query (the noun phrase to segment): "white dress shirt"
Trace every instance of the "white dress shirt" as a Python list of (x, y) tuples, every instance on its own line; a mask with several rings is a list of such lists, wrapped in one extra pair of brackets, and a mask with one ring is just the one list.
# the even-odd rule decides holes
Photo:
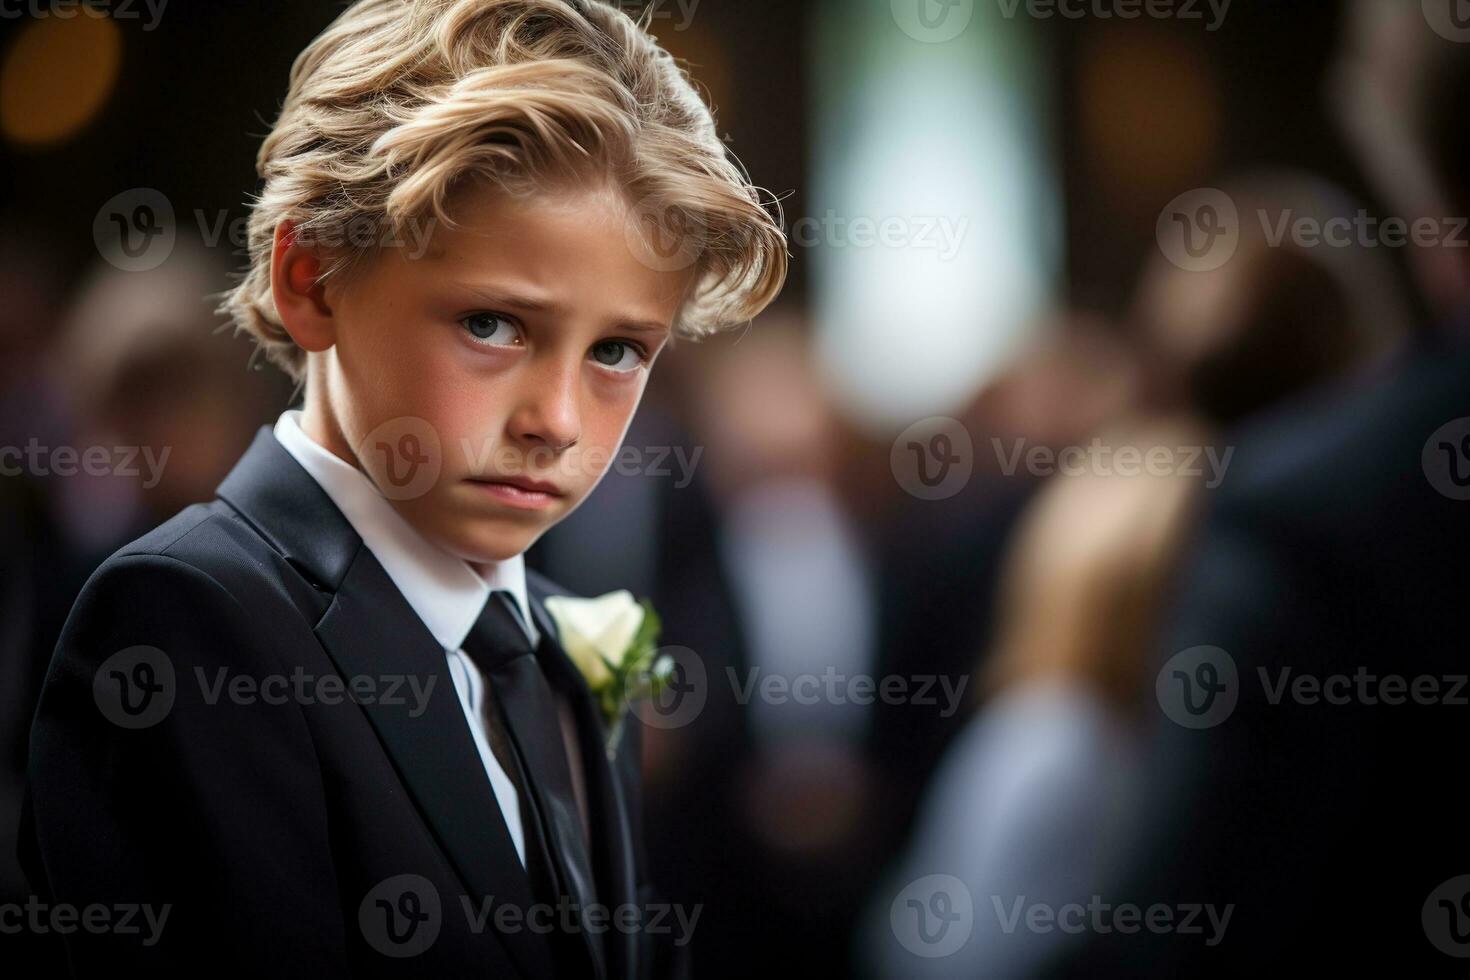
[[(445, 652), (449, 670), (473, 739), (520, 860), (525, 863), (525, 837), (517, 789), (490, 748), (483, 710), (487, 690), (482, 674), (460, 647), (493, 590), (511, 591), (534, 646), (540, 637), (529, 611), (523, 555), (518, 555), (495, 564), (485, 577), (469, 564), (431, 544), (408, 524), (362, 472), (310, 439), (299, 425), (300, 410), (283, 412), (273, 429), (277, 439), (316, 481), (337, 506)], [(580, 770), (573, 769), (574, 786), (579, 783)]]
[[(751, 678), (778, 675), (793, 685), (798, 677), (826, 677), (829, 671), (842, 681), (875, 673), (874, 602), (870, 571), (854, 525), (831, 490), (818, 481), (801, 478), (768, 480), (745, 491), (728, 507), (720, 541), (721, 554), (730, 573), (731, 588), (748, 638)], [(779, 704), (754, 699), (748, 708), (753, 736), (768, 748), (794, 738), (854, 742), (864, 736), (873, 709), (844, 698), (842, 703), (809, 704), (795, 697)]]

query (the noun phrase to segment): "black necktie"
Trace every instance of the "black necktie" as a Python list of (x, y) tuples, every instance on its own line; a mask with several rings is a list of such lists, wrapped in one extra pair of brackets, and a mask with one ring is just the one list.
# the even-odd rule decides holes
[[(598, 946), (599, 937), (585, 928), (585, 917), (595, 899), (594, 880), (582, 834), (569, 763), (559, 719), (558, 706), (509, 592), (500, 589), (492, 594), (461, 647), (484, 675), (521, 765), (522, 785), (529, 789), (537, 826), (526, 828), (528, 870), (536, 886), (536, 862), (532, 861), (533, 841), (545, 848), (544, 867), (548, 879), (540, 884), (575, 902), (589, 945)], [(562, 914), (559, 908), (554, 913), (559, 923)]]

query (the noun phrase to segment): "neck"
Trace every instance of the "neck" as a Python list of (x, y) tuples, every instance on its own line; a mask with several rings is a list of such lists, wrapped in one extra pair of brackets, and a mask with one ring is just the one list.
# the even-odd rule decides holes
[(312, 354), (308, 359), (308, 369), (303, 410), (300, 422), (303, 432), (316, 443), (359, 470), (363, 469), (344, 432), (328, 396), (326, 372), (322, 356)]

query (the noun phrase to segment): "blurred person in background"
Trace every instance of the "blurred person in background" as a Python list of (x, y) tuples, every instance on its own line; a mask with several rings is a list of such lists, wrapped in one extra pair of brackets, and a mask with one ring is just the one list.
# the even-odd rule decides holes
[[(1457, 977), (1470, 947), (1470, 866), (1459, 808), (1455, 749), (1465, 733), (1467, 551), (1470, 547), (1470, 253), (1453, 230), (1470, 208), (1470, 143), (1461, 114), (1470, 92), (1470, 47), (1452, 42), (1433, 26), (1455, 24), (1450, 0), (1419, 3), (1366, 0), (1355, 5), (1334, 77), (1334, 103), (1361, 161), (1394, 215), (1442, 230), (1405, 246), (1432, 319), (1374, 375), (1331, 387), (1236, 432), (1238, 451), (1227, 481), (1211, 496), (1156, 651), (1158, 706), (1139, 765), (1147, 777), (1136, 823), (1119, 851), (1126, 870), (1105, 890), (1107, 901), (1147, 907), (1210, 903), (1231, 912), (1228, 927), (1213, 945), (1178, 929), (1090, 930), (1046, 975), (1240, 977), (1252, 972)], [(1209, 683), (1206, 700), (1180, 701), (1181, 683)], [(1199, 662), (1171, 671), (1168, 658), (1201, 648)]]
[(710, 696), (705, 712), (736, 709), (743, 719), (738, 754), (714, 761), (725, 786), (711, 798), (728, 809), (724, 846), (733, 880), (705, 892), (711, 926), (724, 922), (729, 958), (699, 960), (698, 976), (744, 976), (772, 967), (797, 976), (840, 977), (850, 973), (843, 945), (872, 856), (867, 817), (875, 788), (863, 745), (873, 709), (844, 696), (846, 680), (875, 672), (874, 586), (868, 545), (841, 491), (840, 468), (844, 429), (815, 363), (802, 316), (792, 308), (770, 311), (726, 347), (698, 354), (694, 432), (705, 449), (703, 467), (716, 505), (718, 559), (728, 581), (742, 641), (738, 663), (702, 662)]
[(124, 271), (100, 261), (78, 286), (76, 298), (62, 325), (57, 354), (59, 375), (68, 378), (68, 396), (79, 446), (123, 447), (118, 467), (103, 474), (81, 472), (57, 486), (68, 529), (96, 564), (123, 544), (194, 502), (208, 498), (263, 421), (275, 415), (291, 396), (290, 383), (252, 363), (253, 345), (233, 335), (212, 310), (212, 294), (227, 276), (227, 256), (182, 233), (164, 262), (148, 271)]
[[(52, 492), (55, 482), (25, 465), (24, 449), (32, 437), (47, 447), (68, 442), (64, 391), (46, 365), (55, 340), (63, 285), (47, 238), (36, 229), (8, 223), (0, 225), (0, 380), (0, 540), (0, 904), (23, 903), (30, 891), (14, 850), (21, 805), (28, 730), (44, 668), (72, 601), (89, 569), (71, 546)], [(17, 957), (41, 955), (43, 938), (27, 931), (6, 945)]]
[[(982, 670), (988, 697), (946, 758), (925, 800), (921, 823), (911, 847), (870, 909), (866, 937), (883, 977), (1035, 977), (1054, 952), (1060, 930), (1030, 930), (1025, 919), (1033, 907), (1084, 906), (1122, 866), (1119, 848), (1140, 820), (1141, 729), (1147, 727), (1153, 696), (1150, 656), (1163, 602), (1204, 497), (1227, 477), (1232, 456), (1223, 432), (1336, 376), (1361, 372), (1379, 357), (1404, 324), (1382, 257), (1361, 249), (1315, 250), (1272, 244), (1249, 224), (1231, 261), (1206, 273), (1187, 272), (1159, 255), (1148, 264), (1136, 294), (1129, 333), (1146, 370), (1134, 404), (1097, 433), (1110, 455), (1052, 477), (1028, 510), (1006, 564), (999, 633)], [(1266, 174), (1226, 186), (1243, 214), (1290, 212), (1324, 221), (1357, 210), (1340, 192), (1319, 180)], [(908, 885), (934, 874), (954, 875), (958, 882), (919, 887), (945, 891), (950, 908), (967, 898), (973, 910), (973, 933), (948, 955), (926, 958), (923, 915), (908, 907)], [(1124, 469), (1123, 451), (1148, 464)]]
[[(0, 246), (13, 259), (0, 265), (15, 281), (5, 292), (6, 402), (4, 446), (19, 450), (5, 461), (19, 465), (0, 479), (5, 559), (4, 588), (4, 803), (1, 836), (6, 900), (21, 900), (32, 893), (14, 857), (28, 736), (41, 679), (66, 615), (88, 574), (107, 554), (192, 501), (207, 497), (259, 424), (288, 399), (289, 387), (273, 375), (249, 369), (251, 347), (220, 331), (207, 294), (220, 283), (227, 265), (195, 240), (183, 236), (163, 264), (149, 271), (123, 271), (100, 261), (74, 288), (74, 298), (65, 313), (48, 314), (61, 292), (40, 250), (20, 249), (15, 241)], [(25, 929), (15, 938), (41, 957), (45, 936)]]
[[(1000, 606), (997, 598), (1002, 560), (1020, 516), (1043, 481), (1022, 467), (1010, 468), (1007, 460), (1015, 450), (1057, 449), (1080, 440), (1137, 398), (1138, 359), (1112, 323), (1099, 316), (1067, 312), (1038, 327), (1039, 338), (994, 380), (982, 387), (958, 415), (976, 448), (973, 472), (963, 488), (951, 498), (927, 500), (903, 494), (874, 522), (879, 582), (878, 615), (880, 676), (938, 676), (956, 688), (976, 671), (975, 651), (990, 649)], [(933, 705), (900, 699), (876, 704), (868, 748), (883, 787), (875, 813), (882, 856), (892, 855), (908, 837), (918, 802), (949, 742), (964, 725), (967, 711), (944, 712)], [(889, 454), (874, 452), (887, 467)], [(880, 477), (893, 486), (891, 473)]]
[[(1133, 814), (1136, 753), (1130, 726), (1137, 709), (1138, 675), (1156, 588), (1166, 574), (1193, 487), (1178, 474), (1131, 477), (1091, 474), (1054, 478), (1026, 511), (1005, 563), (996, 640), (982, 675), (991, 696), (951, 745), (924, 799), (915, 838), (898, 868), (875, 894), (861, 939), (875, 977), (1026, 977), (1043, 960), (1048, 940), (1007, 926), (1005, 916), (1026, 903), (1060, 904), (1084, 895), (1108, 868), (1110, 845)], [(961, 888), (973, 907), (973, 930), (962, 947), (941, 957), (923, 958), (923, 938), (944, 925), (923, 916), (961, 907)], [(1177, 445), (1186, 428), (1144, 430), (1114, 447)], [(912, 896), (908, 885), (938, 874), (955, 877), (934, 884), (947, 898), (934, 905), (935, 887), (920, 885), (923, 895)], [(911, 898), (923, 904), (920, 919), (908, 903)]]

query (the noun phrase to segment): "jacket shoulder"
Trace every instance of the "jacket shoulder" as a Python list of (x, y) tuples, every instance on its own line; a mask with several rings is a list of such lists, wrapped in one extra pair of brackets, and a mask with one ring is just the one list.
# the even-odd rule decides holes
[(1441, 425), (1470, 413), (1470, 349), (1431, 352), (1416, 351), (1386, 369), (1382, 377), (1321, 390), (1235, 434), (1239, 449), (1231, 471), (1217, 493), (1220, 509), (1269, 524), (1288, 519), (1335, 529), (1358, 521), (1362, 527), (1376, 527), (1375, 516), (1387, 512), (1414, 513), (1437, 496), (1423, 469), (1423, 445)]
[(194, 621), (221, 614), (280, 625), (282, 617), (295, 613), (308, 618), (308, 626), (326, 609), (326, 597), (313, 588), (273, 547), (226, 505), (217, 501), (193, 505), (113, 553), (91, 574), (74, 605), (67, 632), (73, 630), (79, 617), (103, 614), (142, 621), (157, 615), (187, 613)]

